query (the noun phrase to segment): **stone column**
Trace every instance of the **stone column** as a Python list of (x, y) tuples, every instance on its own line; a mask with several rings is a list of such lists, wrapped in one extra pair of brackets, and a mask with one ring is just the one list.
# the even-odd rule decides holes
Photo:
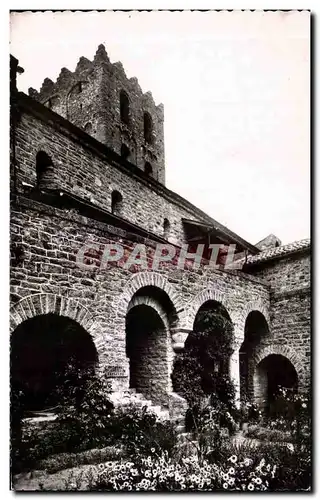
[(234, 384), (235, 388), (235, 399), (236, 405), (239, 409), (240, 405), (240, 377), (239, 354), (239, 350), (241, 346), (241, 342), (237, 342), (234, 346), (234, 350), (233, 353), (230, 358), (229, 365), (229, 372), (231, 379)]

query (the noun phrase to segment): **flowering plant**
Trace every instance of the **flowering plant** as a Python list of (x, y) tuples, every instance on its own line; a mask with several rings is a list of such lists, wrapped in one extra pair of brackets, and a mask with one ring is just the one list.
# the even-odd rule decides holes
[(94, 490), (107, 491), (214, 491), (220, 490), (263, 491), (268, 490), (269, 480), (274, 476), (276, 468), (262, 460), (258, 465), (254, 465), (252, 460), (248, 458), (239, 462), (236, 455), (230, 457), (223, 465), (211, 464), (205, 460), (201, 462), (195, 457), (182, 458), (180, 462), (176, 462), (164, 452), (158, 457), (155, 453), (137, 464), (133, 462), (109, 462), (99, 465), (100, 472), (99, 479)]

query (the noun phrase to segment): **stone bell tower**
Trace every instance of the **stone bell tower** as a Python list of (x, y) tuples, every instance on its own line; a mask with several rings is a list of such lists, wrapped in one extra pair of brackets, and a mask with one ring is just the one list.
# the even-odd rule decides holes
[(129, 162), (136, 165), (148, 175), (165, 185), (164, 142), (164, 108), (162, 104), (156, 105), (150, 92), (143, 93), (137, 79), (133, 78), (128, 79), (121, 62), (111, 63), (104, 46), (100, 44), (92, 62), (84, 57), (80, 57), (74, 73), (63, 67), (55, 83), (49, 79), (45, 79), (39, 92), (31, 88), (28, 95), (39, 101), (77, 126), (83, 129), (97, 140), (105, 144)]

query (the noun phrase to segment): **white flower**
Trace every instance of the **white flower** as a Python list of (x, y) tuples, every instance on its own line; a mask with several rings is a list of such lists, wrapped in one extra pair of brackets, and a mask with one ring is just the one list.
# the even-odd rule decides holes
[(255, 483), (258, 485), (261, 485), (262, 483), (262, 481), (260, 477), (258, 477), (255, 479)]
[(228, 484), (227, 483), (223, 483), (223, 487), (224, 489), (228, 489)]
[(251, 483), (250, 482), (247, 489), (250, 491), (254, 491), (254, 485)]
[(229, 467), (228, 473), (232, 475), (235, 474), (235, 470), (232, 466), (230, 469)]
[(233, 463), (236, 463), (237, 461), (237, 457), (236, 455), (232, 455), (228, 460)]

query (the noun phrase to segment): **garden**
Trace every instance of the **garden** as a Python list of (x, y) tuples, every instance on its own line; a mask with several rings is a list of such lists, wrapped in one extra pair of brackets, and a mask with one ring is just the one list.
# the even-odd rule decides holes
[(234, 387), (228, 373), (228, 360), (232, 350), (233, 331), (230, 322), (219, 312), (204, 311), (195, 331), (190, 334), (183, 352), (176, 358), (172, 378), (174, 388), (188, 403), (185, 426), (187, 433), (179, 434), (174, 423), (160, 418), (148, 408), (134, 405), (116, 407), (111, 403), (110, 388), (102, 378), (92, 372), (77, 366), (76, 360), (70, 360), (57, 396), (59, 402), (56, 419), (37, 423), (24, 420), (24, 394), (22, 388), (11, 385), (11, 456), (12, 486), (14, 490), (113, 491), (154, 491), (158, 492), (205, 491), (311, 491), (311, 401), (308, 394), (300, 394), (281, 387), (267, 411), (262, 411), (249, 401), (236, 404)]

